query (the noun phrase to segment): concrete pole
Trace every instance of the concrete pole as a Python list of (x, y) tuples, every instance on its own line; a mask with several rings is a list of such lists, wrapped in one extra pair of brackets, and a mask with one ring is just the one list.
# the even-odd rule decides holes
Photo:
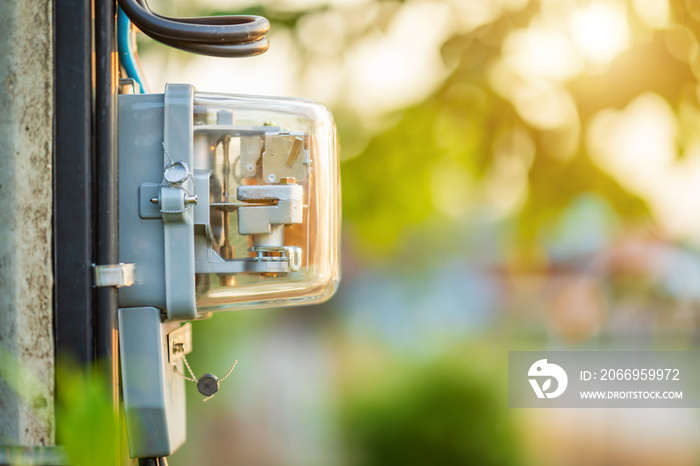
[(53, 94), (52, 4), (51, 0), (1, 0), (0, 5), (0, 446), (54, 446), (54, 370), (52, 240), (52, 180)]

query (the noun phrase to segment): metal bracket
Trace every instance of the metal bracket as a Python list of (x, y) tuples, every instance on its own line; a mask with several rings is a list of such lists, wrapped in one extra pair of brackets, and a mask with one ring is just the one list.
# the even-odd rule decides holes
[(167, 336), (168, 342), (168, 360), (171, 364), (178, 359), (192, 351), (192, 336), (191, 323), (188, 322), (175, 330), (171, 331)]
[[(192, 205), (188, 205), (186, 194), (194, 191), (193, 179), (189, 174), (181, 180), (175, 180), (176, 187), (162, 185), (159, 192), (160, 208), (164, 229), (165, 275), (166, 306), (168, 321), (193, 320), (197, 318), (195, 287), (194, 217)], [(163, 160), (164, 170), (168, 171), (179, 163), (185, 167), (193, 167), (193, 87), (189, 85), (167, 84), (164, 97), (164, 134), (163, 141), (164, 155)]]
[(160, 188), (162, 187), (162, 183), (144, 183), (139, 186), (138, 197), (139, 195), (139, 217), (142, 219), (161, 219), (160, 205), (152, 203), (151, 199), (159, 196)]
[(140, 93), (141, 89), (140, 86), (136, 80), (132, 78), (122, 78), (118, 80), (119, 88), (119, 94), (135, 94)]
[(93, 264), (94, 276), (94, 287), (127, 287), (134, 284), (134, 263), (119, 263), (121, 264), (101, 265), (97, 265)]

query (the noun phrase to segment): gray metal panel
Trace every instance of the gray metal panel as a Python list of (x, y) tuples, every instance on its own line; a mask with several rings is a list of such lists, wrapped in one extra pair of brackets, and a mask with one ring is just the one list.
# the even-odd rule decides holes
[(152, 219), (142, 219), (139, 214), (140, 207), (139, 188), (143, 183), (161, 184), (163, 177), (163, 131), (164, 99), (162, 94), (146, 94), (142, 95), (119, 95), (119, 141), (120, 165), (119, 190), (120, 194), (119, 227), (120, 242), (119, 257), (120, 262), (135, 263), (135, 281), (134, 286), (119, 288), (119, 307), (153, 306), (164, 309), (166, 301), (165, 296), (165, 271), (163, 222), (160, 218)]
[(189, 167), (193, 167), (193, 88), (189, 85), (167, 85), (165, 95), (120, 95), (119, 132), (120, 168), (120, 262), (135, 263), (135, 284), (127, 289), (119, 290), (120, 307), (153, 306), (166, 310), (170, 320), (192, 320), (197, 318), (195, 287), (193, 208), (177, 213), (165, 213), (156, 217), (154, 209), (148, 206), (154, 186), (159, 186), (160, 196), (175, 202), (181, 193), (194, 193), (193, 179), (189, 179), (179, 188), (161, 187), (164, 167), (173, 161), (184, 161)]
[[(119, 327), (122, 380), (125, 414), (130, 453), (132, 457), (157, 457), (171, 455), (185, 440), (185, 413), (184, 380), (174, 372), (168, 362), (167, 331), (177, 328), (177, 324), (161, 324), (160, 310), (150, 307), (119, 309)], [(182, 361), (178, 361), (178, 370), (182, 371)]]

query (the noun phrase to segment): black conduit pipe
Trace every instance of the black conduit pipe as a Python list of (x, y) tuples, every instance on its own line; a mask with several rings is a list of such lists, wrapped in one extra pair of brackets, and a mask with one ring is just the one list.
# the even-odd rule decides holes
[(145, 34), (166, 45), (196, 54), (223, 57), (243, 57), (257, 55), (265, 52), (270, 44), (265, 36), (271, 25), (265, 17), (250, 15), (218, 16), (212, 17), (178, 18), (163, 16), (151, 11), (145, 0), (119, 0), (119, 5), (135, 25)]

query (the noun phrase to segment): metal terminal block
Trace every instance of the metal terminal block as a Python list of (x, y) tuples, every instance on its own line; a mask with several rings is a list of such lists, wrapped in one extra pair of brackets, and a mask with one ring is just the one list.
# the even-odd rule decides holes
[[(238, 207), (238, 226), (240, 235), (272, 235), (274, 226), (303, 223), (303, 189), (301, 185), (295, 184), (278, 184), (276, 185), (251, 185), (239, 186), (237, 190), (237, 200), (248, 202), (277, 201), (276, 205), (267, 206), (243, 207)], [(280, 246), (283, 244), (274, 244)]]
[(134, 263), (119, 263), (121, 264), (101, 265), (93, 265), (94, 275), (94, 287), (127, 287), (134, 284)]

